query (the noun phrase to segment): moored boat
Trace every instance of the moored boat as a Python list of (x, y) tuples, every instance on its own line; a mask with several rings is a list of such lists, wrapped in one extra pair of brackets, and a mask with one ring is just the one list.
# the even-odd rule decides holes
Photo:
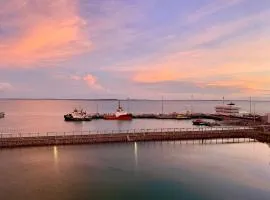
[(192, 121), (193, 125), (206, 126), (220, 126), (220, 124), (216, 122), (214, 122), (206, 121), (201, 119), (197, 119)]
[(176, 117), (176, 119), (180, 119), (178, 120), (185, 119), (190, 119), (192, 118), (188, 115), (184, 114), (178, 114)]
[(132, 114), (128, 113), (124, 111), (120, 104), (120, 102), (119, 100), (118, 107), (115, 113), (108, 114), (104, 114), (104, 117), (102, 117), (106, 120), (132, 120)]
[(229, 116), (237, 116), (239, 115), (240, 107), (236, 106), (235, 104), (231, 102), (232, 103), (230, 103), (226, 105), (222, 104), (224, 105), (217, 105), (215, 108), (216, 114), (220, 115)]
[(72, 113), (71, 113), (64, 115), (65, 122), (66, 121), (91, 121), (92, 118), (91, 115), (87, 114), (86, 111), (81, 110), (83, 109), (79, 110), (75, 108)]
[(207, 125), (210, 123), (201, 119), (197, 119), (192, 121), (193, 125)]

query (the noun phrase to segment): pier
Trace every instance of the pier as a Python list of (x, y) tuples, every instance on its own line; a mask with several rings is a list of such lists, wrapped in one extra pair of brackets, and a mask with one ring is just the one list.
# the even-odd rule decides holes
[(189, 140), (199, 140), (203, 143), (209, 140), (235, 140), (244, 139), (255, 140), (261, 142), (270, 142), (270, 132), (268, 127), (235, 127), (231, 128), (227, 127), (221, 128), (179, 128), (157, 129), (122, 130), (116, 131), (92, 131), (70, 132), (65, 132), (57, 133), (59, 132), (36, 133), (14, 133), (10, 134), (4, 133), (0, 134), (0, 148), (9, 148), (18, 147), (35, 146), (62, 145), (89, 144), (108, 143), (125, 142), (167, 141), (180, 140), (178, 141)]
[[(253, 122), (255, 121), (260, 123), (261, 121), (262, 123), (262, 116), (257, 116), (255, 117), (251, 116), (247, 117), (241, 116), (228, 116), (216, 114), (200, 113), (183, 114), (174, 112), (176, 113), (159, 114), (153, 113), (148, 113), (134, 114), (133, 112), (132, 117), (134, 119), (154, 119), (173, 120), (181, 120), (200, 119), (209, 119), (217, 121), (237, 120), (243, 122)], [(94, 120), (104, 119), (104, 115), (106, 114), (102, 114), (96, 113), (97, 114), (92, 114), (91, 117)]]

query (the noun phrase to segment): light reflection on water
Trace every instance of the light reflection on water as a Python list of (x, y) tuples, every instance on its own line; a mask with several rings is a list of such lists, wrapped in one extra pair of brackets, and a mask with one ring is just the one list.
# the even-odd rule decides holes
[(137, 168), (138, 164), (138, 151), (137, 142), (134, 142), (134, 153), (135, 165)]

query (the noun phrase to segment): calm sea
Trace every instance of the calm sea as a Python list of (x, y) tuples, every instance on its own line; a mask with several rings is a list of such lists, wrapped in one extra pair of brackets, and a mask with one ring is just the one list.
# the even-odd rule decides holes
[[(77, 200), (100, 199), (152, 199), (225, 200), (270, 200), (270, 149), (268, 145), (260, 143), (208, 144), (174, 141), (176, 142), (158, 142), (119, 144), (111, 144), (89, 145), (42, 147), (7, 149), (0, 149), (0, 200), (7, 200), (25, 199), (30, 200)], [(81, 107), (90, 112), (113, 112), (117, 105), (117, 101), (102, 101), (24, 100), (0, 100), (0, 111), (6, 111), (6, 117), (0, 120), (1, 129), (53, 131), (101, 129), (117, 129), (175, 127), (191, 127), (191, 121), (164, 120), (133, 120), (129, 122), (106, 121), (100, 120), (82, 123), (64, 122), (63, 115), (76, 107)], [(164, 112), (180, 112), (192, 108), (194, 112), (214, 112), (214, 106), (221, 102), (211, 101), (164, 101)], [(138, 113), (161, 113), (161, 101), (123, 101), (122, 105), (131, 112)], [(256, 102), (256, 111), (262, 113), (270, 111), (270, 102)], [(237, 102), (244, 110), (249, 110), (249, 102), (241, 102)]]
[[(70, 112), (75, 108), (81, 107), (90, 113), (97, 113), (95, 112), (106, 113), (115, 112), (119, 101), (89, 101), (67, 100), (0, 100), (0, 111), (4, 111), (6, 113), (6, 117), (0, 120), (0, 132), (18, 132), (18, 130), (22, 132), (40, 132), (63, 131), (77, 131), (100, 130), (122, 130), (133, 129), (156, 128), (167, 128), (192, 127), (192, 122), (188, 120), (181, 121), (177, 120), (146, 120), (137, 119), (130, 121), (115, 121), (93, 120), (89, 122), (65, 122), (63, 116), (65, 114)], [(221, 104), (221, 101), (163, 101), (163, 113), (180, 112), (184, 112), (191, 109), (194, 112), (214, 113), (214, 108), (217, 104)], [(162, 101), (130, 101), (121, 101), (121, 105), (126, 109), (124, 110), (134, 113), (162, 113)], [(251, 107), (253, 113), (255, 107), (256, 113), (263, 113), (270, 112), (270, 102), (255, 102)], [(237, 101), (236, 104), (241, 107), (243, 111), (250, 111), (250, 103), (247, 101)]]
[(19, 199), (36, 200), (77, 200), (100, 199), (131, 199), (154, 199), (223, 200), (270, 200), (270, 150), (268, 145), (260, 143), (220, 144), (211, 144), (205, 145), (179, 142), (160, 142), (117, 144), (87, 145), (75, 146), (40, 147), (15, 149), (0, 149), (0, 200), (15, 200)]

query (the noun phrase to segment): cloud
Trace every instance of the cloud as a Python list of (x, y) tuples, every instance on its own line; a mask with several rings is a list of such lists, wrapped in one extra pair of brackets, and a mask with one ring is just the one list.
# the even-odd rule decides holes
[(74, 81), (78, 81), (86, 83), (89, 88), (96, 90), (102, 90), (104, 89), (99, 82), (97, 77), (89, 73), (87, 74), (82, 76), (78, 75), (71, 75), (65, 76), (65, 78), (62, 77), (64, 76), (61, 76), (61, 79), (66, 79), (67, 77), (70, 81), (70, 79)]
[(89, 87), (93, 89), (100, 90), (104, 88), (98, 83), (97, 77), (96, 77), (91, 74), (88, 74), (84, 76), (83, 79), (87, 84), (88, 86)]
[(265, 10), (267, 11), (246, 16), (243, 18), (238, 19), (209, 26), (208, 26), (197, 33), (194, 34), (187, 38), (186, 42), (187, 46), (192, 47), (196, 47), (196, 45), (200, 45), (205, 44), (222, 39), (229, 36), (233, 37), (236, 33), (246, 34), (240, 31), (244, 31), (243, 30), (247, 31), (246, 29), (250, 28), (249, 31), (253, 30), (253, 25), (257, 25), (260, 23), (269, 23), (266, 19), (270, 18), (270, 10)]
[(0, 38), (0, 67), (13, 66), (20, 66), (29, 67), (42, 62), (48, 62), (64, 60), (76, 54), (90, 50), (91, 44), (84, 31), (84, 27), (86, 23), (78, 14), (76, 2), (71, 0), (58, 0), (50, 1), (46, 0), (40, 1), (29, 1), (12, 0), (10, 1), (4, 1), (2, 6), (6, 8), (6, 10), (0, 13), (0, 18), (3, 21), (8, 21), (8, 23), (4, 22), (2, 28), (4, 32), (4, 36)]
[(188, 21), (189, 23), (196, 22), (203, 18), (207, 16), (215, 13), (221, 10), (228, 8), (232, 6), (234, 6), (243, 2), (245, 0), (214, 0), (214, 1), (202, 7), (197, 10), (188, 17)]
[(82, 79), (82, 77), (76, 75), (72, 75), (71, 74), (70, 79), (75, 80), (77, 81)]
[(187, 81), (195, 84), (199, 84), (201, 88), (215, 88), (224, 91), (229, 91), (241, 93), (244, 95), (261, 95), (270, 89), (270, 83), (269, 79), (270, 75), (269, 67), (270, 59), (268, 55), (270, 38), (267, 32), (250, 37), (243, 37), (235, 41), (233, 40), (223, 44), (214, 48), (204, 48), (172, 53), (168, 53), (167, 56), (154, 58), (150, 61), (141, 63), (130, 68), (132, 81), (140, 83), (155, 83), (167, 81)]
[(13, 87), (10, 83), (4, 82), (0, 82), (0, 92), (7, 91), (13, 88)]

